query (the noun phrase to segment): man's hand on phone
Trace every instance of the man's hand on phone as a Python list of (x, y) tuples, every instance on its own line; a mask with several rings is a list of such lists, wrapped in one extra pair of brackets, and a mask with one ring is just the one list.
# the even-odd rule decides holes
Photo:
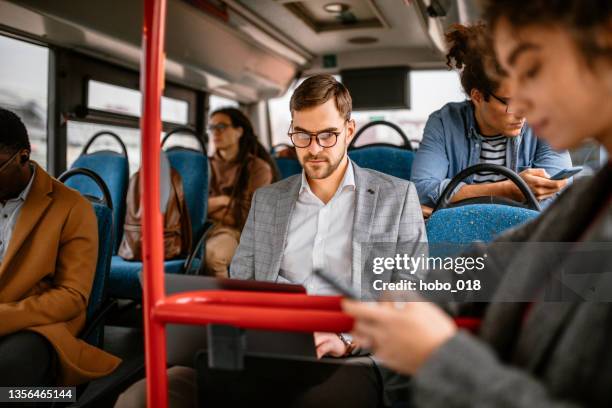
[[(525, 182), (538, 200), (540, 201), (551, 197), (567, 185), (567, 180), (551, 180), (546, 170), (539, 168), (529, 168), (519, 173), (519, 175)], [(506, 180), (513, 185), (513, 194), (517, 200), (523, 201), (525, 199), (519, 189), (510, 180)]]

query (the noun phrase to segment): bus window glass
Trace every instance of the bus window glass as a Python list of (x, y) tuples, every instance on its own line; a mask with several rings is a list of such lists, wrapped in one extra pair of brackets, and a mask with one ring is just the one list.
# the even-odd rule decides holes
[(31, 158), (45, 169), (47, 164), (47, 100), (48, 66), (49, 52), (47, 48), (6, 37), (0, 35), (0, 89), (0, 106), (17, 114), (23, 120), (28, 132), (32, 149)]
[[(129, 158), (130, 172), (132, 174), (138, 170), (140, 165), (140, 129), (134, 128), (104, 125), (86, 122), (68, 121), (67, 126), (67, 144), (66, 161), (68, 169), (81, 153), (84, 146), (91, 137), (96, 133), (104, 130), (116, 133), (122, 140), (126, 146)], [(102, 150), (108, 150), (121, 152), (121, 148), (113, 138), (106, 136), (100, 136), (88, 151), (91, 152)]]
[(168, 149), (176, 146), (189, 148), (200, 151), (201, 149), (199, 142), (190, 134), (179, 132), (177, 132), (168, 139), (164, 145), (164, 149)]
[[(448, 102), (465, 100), (465, 96), (462, 91), (458, 75), (454, 72), (446, 70), (421, 70), (410, 72), (411, 100), (412, 109), (406, 110), (387, 110), (353, 111), (352, 118), (356, 120), (357, 129), (372, 121), (379, 120), (384, 120), (392, 122), (400, 126), (411, 142), (413, 146), (417, 147), (421, 139), (424, 126), (429, 114), (438, 109)], [(270, 113), (273, 146), (280, 143), (289, 143), (287, 132), (291, 119), (289, 109), (289, 103), (292, 93), (304, 79), (304, 78), (292, 85), (282, 97), (272, 99), (268, 101)], [(401, 144), (401, 139), (392, 128), (384, 126), (375, 126), (365, 131), (358, 141), (357, 146), (374, 143), (380, 143)], [(337, 80), (341, 80), (340, 76), (335, 76)]]
[[(93, 80), (88, 81), (88, 107), (92, 109), (138, 117), (140, 118), (142, 97), (140, 91)], [(161, 117), (164, 122), (184, 125), (188, 123), (188, 102), (163, 96), (161, 107)]]
[(209, 113), (213, 112), (218, 109), (226, 107), (234, 107), (239, 108), (239, 103), (232, 99), (212, 94), (209, 97)]
[[(270, 124), (272, 135), (272, 146), (283, 143), (288, 144), (292, 144), (287, 134), (291, 123), (291, 115), (289, 107), (290, 100), (292, 95), (295, 90), (306, 78), (301, 78), (298, 80), (293, 82), (287, 91), (283, 96), (271, 99), (268, 101), (268, 105), (270, 116)], [(339, 81), (342, 80), (338, 74), (333, 76)]]
[[(417, 70), (410, 72), (410, 79), (411, 109), (359, 111), (352, 113), (358, 129), (372, 121), (385, 120), (397, 124), (404, 132), (410, 141), (413, 147), (418, 147), (422, 137), (425, 124), (429, 115), (449, 102), (459, 102), (467, 99), (462, 90), (459, 77), (456, 72), (445, 70)], [(375, 126), (365, 131), (360, 137), (356, 146), (361, 146), (366, 144), (379, 143), (401, 144), (401, 140), (396, 131), (387, 126)]]

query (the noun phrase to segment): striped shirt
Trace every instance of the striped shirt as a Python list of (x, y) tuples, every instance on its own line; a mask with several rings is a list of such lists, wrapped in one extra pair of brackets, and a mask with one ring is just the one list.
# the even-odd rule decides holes
[[(508, 137), (503, 135), (488, 137), (480, 137), (481, 142), (480, 163), (487, 163), (505, 166), (506, 164), (506, 148)], [(477, 184), (484, 183), (490, 183), (505, 180), (505, 176), (491, 172), (485, 171), (476, 173), (472, 182)]]

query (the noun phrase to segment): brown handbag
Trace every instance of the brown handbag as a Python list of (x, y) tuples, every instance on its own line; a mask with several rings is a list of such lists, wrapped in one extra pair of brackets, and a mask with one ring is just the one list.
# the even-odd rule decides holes
[[(171, 187), (165, 213), (163, 217), (164, 237), (164, 259), (167, 260), (186, 255), (190, 252), (192, 243), (192, 234), (189, 214), (184, 195), (182, 178), (176, 169), (170, 168)], [(130, 180), (126, 200), (126, 212), (123, 237), (117, 254), (124, 259), (134, 261), (142, 261), (142, 215), (140, 195), (140, 172), (137, 172)]]

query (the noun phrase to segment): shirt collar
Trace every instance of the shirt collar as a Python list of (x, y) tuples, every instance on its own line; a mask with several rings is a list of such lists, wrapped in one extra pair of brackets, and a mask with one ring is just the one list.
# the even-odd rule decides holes
[[(348, 161), (348, 165), (341, 183), (339, 186), (337, 191), (341, 191), (348, 187), (354, 189), (356, 188), (354, 172), (353, 165), (352, 161), (347, 157)], [(312, 194), (311, 190), (305, 175), (305, 171), (302, 170), (300, 193), (307, 191)]]

